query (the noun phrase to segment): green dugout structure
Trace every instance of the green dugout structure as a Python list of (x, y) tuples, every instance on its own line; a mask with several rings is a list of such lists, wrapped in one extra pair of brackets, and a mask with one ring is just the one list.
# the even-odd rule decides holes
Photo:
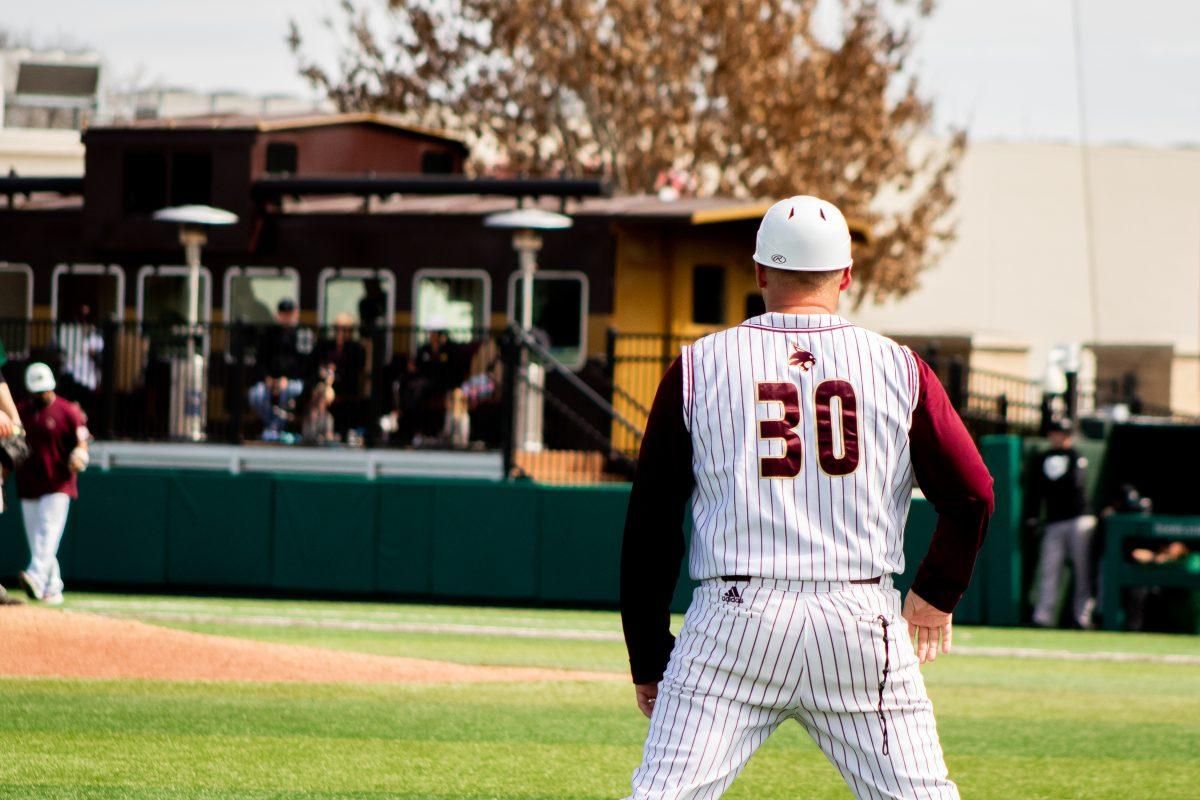
[[(72, 507), (60, 554), (64, 580), (70, 584), (153, 590), (367, 596), (613, 607), (617, 601), (620, 543), (629, 490), (627, 485), (564, 487), (482, 479), (364, 477), (146, 468), (92, 469), (80, 476), (80, 498)], [(996, 481), (997, 509), (973, 582), (956, 615), (961, 622), (1012, 625), (1020, 620), (1020, 440), (1015, 437), (988, 437), (982, 448)], [(0, 575), (15, 576), (29, 557), (14, 487), (8, 482), (8, 512), (0, 516)], [(906, 530), (907, 573), (896, 582), (905, 589), (929, 542), (936, 516), (927, 502), (916, 496)], [(675, 609), (685, 608), (691, 587), (685, 575), (676, 594)]]

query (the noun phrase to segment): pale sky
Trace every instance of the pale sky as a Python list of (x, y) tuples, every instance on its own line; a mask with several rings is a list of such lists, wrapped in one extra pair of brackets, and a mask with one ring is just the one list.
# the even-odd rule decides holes
[[(336, 10), (335, 0), (43, 0), (0, 0), (0, 26), (44, 42), (64, 39), (89, 45), (105, 58), (110, 77), (125, 83), (135, 73), (167, 85), (206, 90), (230, 90), (310, 96), (313, 92), (295, 73), (294, 62), (284, 42), (288, 18), (296, 18), (319, 40), (318, 19)], [(926, 24), (915, 63), (927, 94), (936, 100), (938, 124), (964, 124), (975, 139), (1076, 140), (1079, 131), (1070, 0), (942, 0), (933, 18)], [(1200, 145), (1200, 1), (1191, 0), (1080, 0), (1087, 124), (1091, 141)]]

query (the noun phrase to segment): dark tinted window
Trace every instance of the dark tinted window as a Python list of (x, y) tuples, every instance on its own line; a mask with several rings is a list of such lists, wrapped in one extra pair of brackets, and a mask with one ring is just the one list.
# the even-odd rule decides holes
[(206, 153), (175, 153), (172, 160), (171, 192), (170, 193), (171, 205), (198, 204), (211, 204), (212, 174), (212, 162), (211, 155)]
[(454, 170), (454, 158), (451, 153), (443, 151), (427, 151), (422, 155), (421, 172), (424, 174), (451, 174)]
[(692, 318), (694, 323), (716, 325), (725, 324), (725, 268), (718, 266), (708, 266), (702, 265), (694, 267), (693, 278)]
[(125, 154), (123, 162), (123, 202), (125, 211), (135, 213), (148, 213), (167, 206), (166, 171), (166, 158), (164, 153), (131, 152)]
[(113, 318), (117, 313), (117, 293), (118, 289), (117, 276), (113, 274), (103, 274), (64, 272), (57, 276), (57, 292), (58, 296), (57, 315), (59, 320), (75, 320), (82, 305), (86, 305), (91, 309), (93, 321), (105, 321)]
[(268, 144), (266, 150), (266, 173), (280, 173), (293, 174), (297, 172), (298, 156), (297, 144), (278, 142)]
[[(533, 281), (533, 327), (544, 335), (554, 356), (568, 365), (582, 365), (585, 346), (585, 326), (587, 311), (584, 304), (585, 293), (583, 280), (578, 277), (537, 275)], [(523, 292), (522, 279), (518, 278), (513, 284), (513, 320), (519, 322), (523, 316)]]

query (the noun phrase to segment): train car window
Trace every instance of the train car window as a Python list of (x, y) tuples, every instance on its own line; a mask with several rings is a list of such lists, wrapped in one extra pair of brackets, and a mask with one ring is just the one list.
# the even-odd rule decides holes
[(212, 200), (212, 156), (208, 153), (174, 153), (172, 159), (172, 166), (170, 184), (170, 204), (173, 206), (189, 204), (209, 204)]
[(390, 325), (394, 314), (395, 304), (395, 278), (389, 271), (352, 268), (328, 268), (322, 271), (318, 279), (319, 298), (318, 307), (318, 316), (321, 326), (330, 326), (339, 315), (348, 315), (365, 330)]
[(421, 163), (421, 172), (424, 174), (450, 174), (454, 172), (455, 159), (452, 153), (445, 151), (428, 151), (422, 154)]
[(150, 213), (167, 206), (167, 163), (165, 154), (160, 152), (129, 152), (123, 156), (123, 203), (126, 213)]
[[(535, 276), (533, 284), (533, 327), (547, 339), (552, 354), (566, 365), (576, 370), (585, 364), (587, 351), (588, 283), (586, 276), (579, 272), (539, 271)], [(513, 273), (509, 280), (508, 303), (509, 319), (519, 324), (522, 318), (523, 298), (522, 279), (519, 273)]]
[(272, 142), (266, 146), (266, 173), (271, 174), (293, 174), (297, 173), (298, 157), (298, 148), (296, 144), (288, 142)]
[(481, 270), (425, 269), (418, 271), (414, 277), (413, 302), (414, 325), (423, 330), (441, 329), (447, 331), (451, 340), (465, 342), (477, 338), (477, 332), (490, 326), (491, 284), (489, 275)]
[(699, 265), (693, 268), (692, 295), (692, 320), (694, 324), (711, 325), (725, 325), (725, 285), (726, 273), (723, 266)]
[(226, 272), (223, 314), (226, 322), (231, 323), (239, 322), (252, 325), (266, 325), (275, 322), (277, 305), (284, 299), (299, 302), (299, 274), (294, 268), (254, 267), (231, 267)]
[[(187, 322), (189, 306), (189, 293), (187, 268), (182, 266), (166, 266), (162, 267), (143, 267), (138, 276), (138, 291), (137, 314), (139, 321), (151, 325), (169, 325)], [(207, 267), (201, 267), (199, 278), (199, 293), (198, 314), (200, 322), (208, 322), (211, 318), (211, 274)]]
[(0, 263), (0, 319), (21, 320), (30, 319), (32, 312), (32, 271), (29, 265)]
[(125, 300), (125, 275), (123, 269), (116, 265), (78, 264), (60, 264), (55, 267), (52, 276), (51, 303), (51, 315), (53, 319), (73, 321), (86, 317), (95, 323), (122, 318)]
[(0, 343), (5, 349), (9, 357), (24, 357), (28, 350), (29, 327), (27, 321), (32, 317), (32, 272), (29, 265), (0, 263)]

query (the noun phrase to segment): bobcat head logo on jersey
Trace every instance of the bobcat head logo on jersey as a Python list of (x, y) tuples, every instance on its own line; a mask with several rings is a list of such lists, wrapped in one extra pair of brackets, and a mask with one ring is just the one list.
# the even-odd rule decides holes
[(789, 365), (800, 368), (805, 372), (807, 372), (816, 365), (816, 357), (811, 353), (794, 345), (794, 351), (789, 359)]

